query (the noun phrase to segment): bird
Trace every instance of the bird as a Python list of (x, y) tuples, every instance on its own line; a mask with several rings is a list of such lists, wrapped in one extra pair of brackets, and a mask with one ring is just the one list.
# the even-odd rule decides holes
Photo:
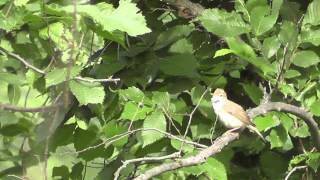
[(250, 118), (244, 109), (238, 104), (228, 99), (226, 93), (223, 89), (217, 88), (212, 94), (211, 92), (212, 97), (211, 98), (211, 102), (215, 113), (218, 117), (218, 118), (226, 128), (230, 129), (229, 132), (231, 132), (239, 130), (244, 130), (242, 129), (247, 128), (252, 131), (253, 131), (265, 142), (266, 142), (264, 137), (263, 136), (255, 126), (250, 119)]

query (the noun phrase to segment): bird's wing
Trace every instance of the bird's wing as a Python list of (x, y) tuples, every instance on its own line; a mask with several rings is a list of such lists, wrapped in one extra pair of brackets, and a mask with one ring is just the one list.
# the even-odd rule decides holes
[(233, 102), (228, 100), (224, 105), (223, 109), (227, 112), (231, 114), (237, 118), (245, 124), (248, 125), (253, 125), (253, 123), (251, 122), (249, 117), (244, 109), (239, 105)]

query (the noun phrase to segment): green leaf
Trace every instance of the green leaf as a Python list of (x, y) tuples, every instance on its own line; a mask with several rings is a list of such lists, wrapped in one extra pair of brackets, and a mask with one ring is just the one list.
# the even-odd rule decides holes
[(179, 54), (181, 55), (176, 55), (167, 57), (163, 60), (160, 61), (160, 70), (166, 74), (168, 75), (177, 76), (183, 76), (191, 78), (195, 78), (199, 77), (199, 73), (198, 75), (197, 70), (198, 65), (197, 61), (193, 55), (189, 54)]
[(312, 105), (311, 104), (310, 110), (312, 114), (316, 116), (320, 116), (320, 100), (315, 101)]
[(269, 59), (270, 58), (275, 55), (280, 47), (281, 44), (279, 40), (276, 36), (272, 36), (272, 37), (265, 38), (263, 42), (262, 51), (265, 57)]
[(199, 85), (193, 88), (192, 87), (191, 94), (191, 99), (194, 106), (195, 104), (195, 107), (198, 103), (199, 105), (198, 107), (203, 116), (207, 118), (212, 119), (215, 117), (211, 101), (210, 99), (211, 97), (208, 90), (207, 92), (201, 100), (200, 102), (200, 99), (202, 95), (205, 91), (206, 89), (203, 87)]
[[(67, 69), (65, 68), (61, 69), (57, 68), (53, 69), (53, 70), (46, 74), (45, 78), (46, 82), (46, 87), (50, 87), (50, 86), (59, 84), (60, 83), (65, 81), (66, 79), (67, 73)], [(73, 78), (80, 73), (81, 69), (81, 67), (76, 66), (71, 69), (70, 78), (71, 79)]]
[(153, 92), (152, 100), (154, 104), (156, 104), (160, 106), (160, 108), (164, 108), (167, 112), (170, 108), (170, 96), (168, 92), (159, 92), (155, 91), (157, 92)]
[(119, 90), (119, 95), (123, 97), (124, 98), (126, 99), (124, 100), (129, 100), (133, 101), (137, 103), (143, 102), (145, 98), (146, 98), (144, 94), (139, 88), (135, 87), (130, 87), (128, 88), (123, 90)]
[(271, 147), (271, 148), (282, 147), (282, 148), (287, 150), (293, 148), (291, 140), (287, 133), (285, 128), (283, 126), (279, 126), (273, 129), (272, 129), (268, 137), (266, 138), (270, 141)]
[(29, 0), (15, 0), (14, 3), (16, 6), (23, 6), (27, 4)]
[[(122, 125), (116, 124), (115, 121), (111, 121), (104, 125), (103, 129), (104, 135), (107, 138), (111, 138), (120, 134), (122, 134), (128, 131), (128, 128), (127, 128)], [(128, 140), (128, 136), (122, 136), (124, 137), (120, 138), (116, 141), (112, 143), (113, 145), (117, 147), (121, 147), (126, 144)]]
[(303, 138), (310, 136), (309, 128), (308, 128), (307, 124), (303, 121), (299, 120), (301, 121), (298, 121), (298, 127), (294, 127), (290, 130), (290, 134), (294, 137), (298, 137)]
[(268, 113), (267, 115), (263, 116), (259, 116), (254, 118), (254, 123), (259, 131), (266, 131), (272, 128), (273, 127), (279, 126), (280, 122), (277, 118), (275, 118), (273, 113)]
[(263, 95), (262, 90), (261, 92), (260, 88), (253, 84), (243, 83), (241, 83), (241, 84), (243, 88), (246, 93), (250, 98), (256, 105), (260, 104), (261, 98), (262, 100)]
[(192, 43), (189, 43), (191, 42), (184, 38), (182, 39), (181, 39), (177, 41), (173, 44), (171, 46), (169, 50), (170, 53), (176, 53), (185, 54), (183, 53), (188, 54), (186, 53), (192, 54), (194, 52)]
[(320, 24), (320, 19), (317, 17), (320, 17), (320, 1), (318, 0), (313, 0), (309, 5), (305, 16), (302, 23), (302, 28), (306, 28), (308, 24), (309, 25), (313, 25), (315, 26)]
[[(194, 146), (189, 144), (187, 144), (175, 139), (171, 139), (171, 145), (174, 149), (179, 150), (180, 150), (182, 145), (183, 145), (182, 151), (186, 153), (192, 153), (194, 150)], [(184, 138), (190, 141), (193, 141), (188, 137)], [(183, 136), (177, 136), (179, 137), (183, 139)]]
[(267, 151), (260, 155), (260, 162), (262, 170), (269, 178), (267, 179), (281, 179), (285, 173), (287, 169), (288, 165), (288, 160), (283, 156), (275, 152)]
[[(137, 5), (131, 2), (132, 1), (124, 0), (120, 0), (118, 8), (109, 15), (107, 15), (101, 16), (106, 18), (105, 23), (106, 24), (102, 24), (105, 29), (109, 31), (112, 31), (112, 29), (117, 29), (126, 32), (131, 36), (135, 36), (140, 35), (151, 32), (151, 31), (146, 25), (146, 21), (144, 17), (140, 11), (136, 6)], [(97, 18), (102, 18), (100, 17), (94, 17)]]
[(308, 165), (309, 166), (316, 172), (317, 172), (318, 168), (320, 165), (320, 153), (318, 152), (311, 152), (313, 153), (309, 153), (308, 156), (308, 160), (306, 162)]
[(225, 168), (224, 164), (217, 160), (217, 159), (211, 157), (209, 158), (208, 158), (206, 162), (202, 165), (201, 165), (206, 172), (208, 176), (210, 179), (219, 180), (226, 180), (228, 179), (227, 176), (226, 168)]
[(230, 13), (224, 10), (214, 9), (207, 9), (202, 12), (202, 14), (198, 17), (201, 23), (208, 31), (213, 33), (219, 36), (226, 37), (232, 37), (237, 36), (244, 33), (248, 33), (250, 31), (250, 27), (243, 21), (240, 15), (235, 12), (230, 12)]
[(293, 169), (293, 165), (294, 166), (301, 163), (301, 162), (305, 161), (308, 157), (308, 155), (306, 154), (300, 154), (296, 156), (290, 160), (289, 167), (288, 169), (291, 170)]
[(280, 28), (280, 32), (278, 36), (280, 41), (285, 45), (288, 43), (289, 43), (289, 47), (288, 48), (289, 50), (295, 48), (297, 41), (298, 33), (296, 25), (293, 22), (289, 21), (284, 21), (281, 26)]
[[(151, 32), (151, 31), (146, 25), (146, 21), (144, 17), (140, 11), (135, 4), (130, 1), (126, 0), (120, 0), (119, 5), (117, 9), (113, 9), (112, 4), (100, 3), (96, 5), (78, 5), (77, 8), (78, 12), (86, 15), (93, 19), (97, 23), (102, 26), (104, 30), (111, 32), (117, 30), (121, 31), (126, 32), (131, 36), (136, 36)], [(71, 14), (73, 11), (73, 6), (68, 6), (63, 9)]]
[(21, 96), (21, 91), (20, 86), (13, 85), (9, 84), (8, 87), (8, 98), (10, 102), (10, 103), (14, 104), (18, 104), (19, 101)]
[(216, 51), (214, 57), (214, 58), (226, 55), (234, 52), (230, 49), (220, 49)]
[(272, 10), (268, 5), (266, 6), (258, 6), (253, 8), (250, 13), (251, 20), (251, 24), (255, 33), (257, 36), (261, 35), (269, 30), (273, 27), (277, 20), (280, 8), (282, 4), (282, 0), (278, 0), (276, 1), (272, 1)]
[(320, 29), (316, 30), (315, 30), (309, 29), (311, 30), (306, 30), (301, 32), (300, 34), (300, 38), (301, 42), (307, 43), (311, 43), (316, 46), (319, 46), (320, 44)]
[(124, 109), (121, 115), (120, 119), (127, 119), (133, 121), (144, 119), (145, 119), (148, 113), (152, 111), (152, 108), (145, 106), (140, 104), (140, 105), (131, 101), (130, 101), (125, 104)]
[(295, 54), (293, 58), (293, 64), (297, 66), (305, 68), (309, 67), (313, 65), (315, 65), (320, 62), (319, 56), (314, 52), (310, 50), (306, 50), (304, 51), (300, 51), (296, 53)]
[(289, 78), (294, 78), (300, 76), (301, 74), (299, 71), (290, 69), (291, 70), (287, 70), (284, 74), (284, 78), (291, 79)]
[[(143, 123), (143, 128), (147, 129), (148, 128), (154, 128), (158, 129), (162, 131), (166, 131), (166, 127), (167, 125), (165, 117), (161, 111), (155, 111), (145, 119)], [(142, 134), (143, 142), (143, 147), (144, 147), (155, 142), (156, 141), (164, 137), (165, 135), (156, 131), (142, 131), (141, 136)]]
[(254, 65), (258, 68), (262, 70), (265, 74), (270, 73), (274, 73), (275, 71), (274, 69), (269, 62), (263, 59), (259, 58), (257, 58), (255, 53), (253, 49), (247, 44), (240, 39), (238, 38), (226, 38), (226, 40), (230, 49), (234, 52), (233, 53), (245, 60)]
[(88, 128), (88, 127), (87, 123), (83, 120), (77, 119), (76, 122), (79, 128), (85, 130), (89, 129)]
[(10, 84), (15, 85), (24, 85), (22, 84), (26, 83), (25, 78), (23, 75), (19, 74), (15, 74), (7, 72), (0, 72), (0, 81), (4, 81)]
[(155, 49), (153, 50), (158, 50), (167, 46), (173, 43), (174, 42), (178, 41), (178, 40), (188, 36), (194, 29), (194, 26), (190, 25), (178, 25), (173, 27), (172, 27), (165, 31), (162, 31), (157, 38), (157, 40), (153, 48)]
[(103, 87), (101, 84), (97, 85), (87, 84), (73, 80), (71, 80), (69, 86), (70, 84), (70, 89), (71, 91), (75, 96), (81, 105), (86, 105), (90, 103), (93, 104), (102, 104), (104, 100), (105, 94), (105, 92)]

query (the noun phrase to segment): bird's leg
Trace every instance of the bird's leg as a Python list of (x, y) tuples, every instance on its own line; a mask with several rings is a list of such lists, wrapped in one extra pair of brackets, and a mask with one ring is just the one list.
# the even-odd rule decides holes
[(236, 128), (231, 129), (227, 131), (225, 132), (227, 133), (231, 133), (238, 130), (242, 129), (242, 127), (238, 127)]

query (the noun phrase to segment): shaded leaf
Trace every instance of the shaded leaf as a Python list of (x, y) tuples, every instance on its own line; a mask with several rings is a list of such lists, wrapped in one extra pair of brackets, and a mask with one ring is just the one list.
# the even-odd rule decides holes
[(226, 12), (225, 10), (213, 9), (207, 9), (202, 12), (200, 16), (198, 17), (201, 23), (208, 31), (213, 33), (219, 36), (226, 37), (233, 37), (250, 31), (250, 27), (243, 21), (240, 15), (235, 12)]
[(183, 54), (179, 55), (176, 55), (167, 57), (163, 60), (160, 61), (160, 70), (166, 74), (168, 75), (179, 76), (185, 76), (191, 78), (195, 78), (199, 77), (199, 73), (198, 75), (197, 70), (198, 65), (197, 61), (193, 55), (189, 54)]

